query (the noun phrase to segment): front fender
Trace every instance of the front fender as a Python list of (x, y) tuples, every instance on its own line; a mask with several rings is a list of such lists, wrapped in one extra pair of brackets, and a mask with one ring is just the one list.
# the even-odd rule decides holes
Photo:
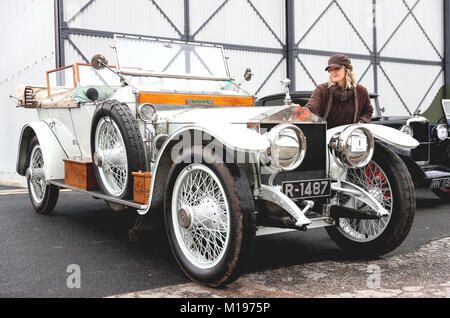
[(202, 131), (215, 138), (229, 149), (245, 152), (254, 152), (265, 151), (270, 147), (270, 143), (267, 138), (253, 130), (247, 128), (246, 126), (242, 125), (212, 122), (210, 123), (205, 122), (195, 123), (195, 126), (185, 127), (179, 131), (194, 130)]
[[(403, 133), (396, 129), (389, 127), (380, 125), (370, 124), (355, 124), (355, 126), (360, 126), (368, 129), (373, 135), (375, 140), (380, 141), (383, 145), (392, 146), (388, 148), (393, 148), (397, 150), (396, 152), (400, 152), (404, 151), (409, 152), (409, 150), (414, 149), (421, 144), (415, 139)], [(329, 150), (328, 154), (329, 162), (329, 166), (330, 176), (336, 179), (340, 178), (342, 174), (345, 174), (346, 170), (340, 168), (335, 159)], [(342, 132), (346, 128), (353, 125), (344, 125), (327, 130), (327, 144), (329, 144), (332, 137), (337, 133)]]
[(62, 160), (69, 158), (68, 150), (64, 149), (47, 122), (43, 121), (39, 121), (35, 122), (29, 123), (23, 127), (19, 141), (16, 169), (19, 175), (25, 176), (28, 166), (28, 152), (30, 143), (34, 136), (37, 136), (41, 147), (45, 164), (44, 170), (46, 179), (64, 179), (64, 161)]
[(149, 204), (145, 210), (138, 210), (139, 214), (144, 215), (151, 209), (162, 207), (164, 194), (164, 187), (169, 170), (174, 160), (172, 150), (180, 137), (187, 133), (205, 133), (214, 138), (223, 145), (226, 149), (239, 152), (254, 153), (265, 151), (270, 147), (270, 143), (267, 138), (245, 127), (240, 127), (236, 125), (222, 124), (216, 124), (212, 125), (206, 124), (196, 124), (181, 128), (176, 131), (167, 138), (159, 151), (155, 164), (152, 175), (149, 199)]
[[(379, 140), (389, 145), (391, 145), (397, 148), (402, 148), (408, 150), (414, 149), (421, 144), (415, 139), (403, 133), (396, 129), (389, 127), (381, 125), (371, 124), (357, 124), (360, 126), (368, 129), (372, 134), (376, 140)], [(346, 128), (353, 125), (344, 125), (327, 130), (327, 142), (329, 143), (334, 134), (342, 131)]]

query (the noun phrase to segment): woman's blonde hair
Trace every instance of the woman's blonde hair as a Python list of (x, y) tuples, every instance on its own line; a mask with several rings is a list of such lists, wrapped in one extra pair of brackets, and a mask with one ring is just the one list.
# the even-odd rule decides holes
[[(346, 67), (345, 68), (346, 73), (345, 77), (346, 81), (345, 89), (351, 89), (356, 87), (357, 85), (357, 83), (354, 71), (353, 70)], [(333, 81), (330, 74), (328, 82), (328, 87), (330, 87), (336, 85), (337, 83)]]

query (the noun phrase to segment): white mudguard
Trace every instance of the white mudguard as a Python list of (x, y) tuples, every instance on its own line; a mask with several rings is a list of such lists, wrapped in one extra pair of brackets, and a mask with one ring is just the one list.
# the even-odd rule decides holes
[(213, 123), (214, 125), (201, 122), (191, 126), (187, 126), (174, 132), (164, 143), (157, 158), (151, 181), (151, 186), (149, 198), (150, 203), (145, 210), (138, 210), (138, 214), (145, 215), (150, 209), (150, 207), (156, 205), (158, 200), (162, 199), (161, 194), (155, 195), (155, 187), (156, 181), (161, 173), (165, 173), (169, 172), (160, 166), (168, 163), (163, 158), (167, 158), (167, 152), (171, 150), (166, 149), (172, 140), (176, 140), (182, 134), (193, 130), (206, 133), (211, 136), (215, 137), (219, 141), (228, 148), (242, 152), (259, 153), (257, 152), (265, 151), (270, 147), (270, 143), (267, 138), (254, 131), (251, 130), (246, 127), (238, 125), (222, 124)]
[[(171, 140), (188, 131), (196, 131), (203, 132), (213, 137), (228, 148), (231, 149), (243, 152), (255, 152), (266, 151), (270, 146), (269, 140), (264, 136), (253, 130), (247, 128), (246, 124), (232, 124), (213, 122), (203, 122), (197, 122), (191, 126), (184, 125), (183, 127), (170, 132)], [(171, 126), (175, 127), (178, 125), (173, 125)]]
[(78, 156), (79, 156), (79, 151), (72, 141), (75, 140), (70, 132), (59, 125), (61, 122), (54, 122), (53, 125), (55, 125), (59, 136), (59, 140), (48, 124), (48, 120), (46, 121), (40, 121), (29, 123), (23, 127), (19, 144), (17, 160), (17, 172), (21, 175), (25, 175), (26, 169), (29, 168), (25, 166), (26, 159), (28, 155), (28, 146), (35, 134), (39, 141), (42, 151), (45, 165), (44, 170), (46, 180), (55, 179), (64, 179), (64, 159), (72, 158)]
[[(389, 127), (381, 125), (371, 124), (361, 124), (361, 126), (368, 129), (373, 134), (374, 138), (382, 141), (386, 143), (400, 148), (409, 149), (413, 149), (419, 146), (420, 144), (417, 140), (403, 133), (396, 129)], [(344, 125), (327, 130), (327, 142), (329, 143), (333, 135), (339, 132), (352, 125)]]
[[(408, 150), (414, 149), (421, 144), (415, 139), (403, 133), (396, 129), (389, 127), (381, 125), (369, 124), (360, 124), (360, 126), (368, 129), (373, 134), (374, 138), (384, 142), (390, 145)], [(328, 151), (330, 167), (330, 176), (333, 178), (338, 178), (339, 175), (345, 173), (346, 170), (341, 169), (336, 162), (335, 158)], [(344, 125), (327, 130), (327, 141), (328, 145), (333, 136), (337, 133), (342, 131), (346, 128), (353, 125)]]

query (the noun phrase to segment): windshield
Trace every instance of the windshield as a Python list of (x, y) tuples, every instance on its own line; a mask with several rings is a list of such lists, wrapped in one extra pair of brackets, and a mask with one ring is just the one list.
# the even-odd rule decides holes
[(249, 95), (231, 80), (224, 56), (222, 46), (204, 45), (180, 42), (167, 41), (148, 38), (140, 38), (115, 35), (118, 69), (125, 75), (132, 85), (141, 90), (161, 92), (174, 92), (231, 95)]

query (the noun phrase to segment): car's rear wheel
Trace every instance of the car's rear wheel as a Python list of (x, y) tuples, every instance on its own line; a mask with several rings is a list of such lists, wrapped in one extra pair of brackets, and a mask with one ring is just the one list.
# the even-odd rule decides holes
[[(217, 162), (213, 154), (196, 146), (185, 152), (182, 159), (173, 165), (169, 173), (165, 193), (165, 201), (164, 212), (167, 235), (174, 255), (179, 265), (186, 275), (194, 281), (213, 287), (222, 286), (236, 279), (240, 273), (242, 262), (255, 232), (255, 223), (252, 215), (255, 211), (252, 193), (245, 174), (235, 165), (230, 166)], [(202, 158), (201, 163), (192, 163), (194, 156)]]
[[(377, 220), (368, 220), (339, 218), (337, 227), (330, 227), (326, 228), (331, 238), (342, 248), (361, 256), (377, 256), (390, 252), (402, 243), (409, 232), (413, 222), (415, 211), (415, 193), (411, 177), (404, 163), (396, 154), (378, 144), (372, 160), (366, 167), (359, 169), (349, 169), (347, 175), (347, 180), (361, 187), (375, 197), (390, 214)], [(341, 196), (339, 204), (351, 208), (363, 210), (370, 208), (355, 197)]]
[(51, 214), (55, 208), (59, 195), (59, 188), (55, 186), (46, 183), (44, 166), (45, 168), (45, 164), (43, 154), (38, 138), (35, 136), (31, 142), (28, 151), (29, 166), (27, 170), (27, 183), (30, 199), (36, 212), (42, 214)]
[(136, 171), (145, 170), (145, 152), (141, 136), (136, 122), (127, 106), (116, 101), (106, 101), (95, 113), (92, 124), (91, 140), (92, 156), (94, 162), (93, 169), (100, 189), (105, 193), (111, 196), (122, 199), (127, 199), (132, 196), (133, 178), (131, 172)]

